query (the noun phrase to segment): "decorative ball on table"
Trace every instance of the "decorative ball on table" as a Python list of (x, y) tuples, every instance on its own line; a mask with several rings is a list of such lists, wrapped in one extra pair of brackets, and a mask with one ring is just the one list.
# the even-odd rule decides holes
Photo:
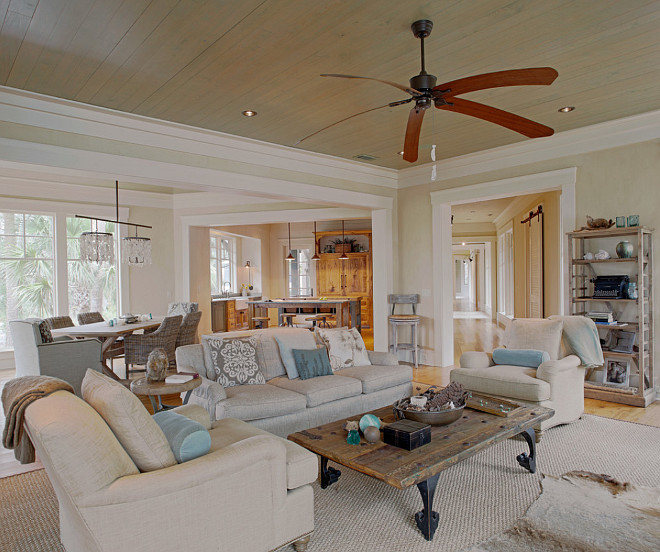
[(164, 381), (165, 379), (169, 363), (167, 355), (164, 349), (160, 348), (155, 349), (149, 354), (146, 367), (146, 377), (149, 382), (157, 382)]
[(364, 436), (368, 443), (377, 443), (380, 439), (380, 431), (378, 427), (374, 426), (367, 426), (363, 431)]
[(359, 426), (360, 430), (364, 433), (366, 428), (370, 426), (375, 426), (378, 430), (381, 426), (381, 420), (376, 416), (372, 414), (366, 414), (361, 417), (359, 422)]

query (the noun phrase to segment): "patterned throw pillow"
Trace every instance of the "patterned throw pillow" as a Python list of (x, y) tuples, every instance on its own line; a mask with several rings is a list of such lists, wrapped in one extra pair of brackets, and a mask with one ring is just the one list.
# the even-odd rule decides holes
[(42, 320), (39, 324), (39, 329), (41, 337), (42, 343), (52, 343), (54, 340), (51, 333), (50, 329), (45, 320)]
[(257, 362), (256, 358), (257, 340), (256, 336), (247, 336), (232, 338), (208, 338), (207, 343), (210, 351), (213, 367), (217, 375), (217, 382), (225, 387), (249, 384), (265, 384), (266, 382)]
[(347, 367), (371, 365), (362, 337), (356, 328), (345, 328), (327, 329), (317, 328), (316, 332), (327, 348), (333, 372)]

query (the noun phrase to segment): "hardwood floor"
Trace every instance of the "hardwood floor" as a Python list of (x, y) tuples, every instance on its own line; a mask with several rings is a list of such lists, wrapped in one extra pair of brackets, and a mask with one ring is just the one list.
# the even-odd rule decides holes
[[(455, 354), (454, 361), (457, 367), (461, 353), (472, 350), (490, 351), (500, 344), (503, 331), (488, 319), (459, 318), (454, 320), (455, 344)], [(591, 399), (585, 399), (585, 413), (653, 426), (660, 427), (660, 402), (656, 402), (645, 409)], [(455, 366), (441, 367), (424, 365), (412, 370), (414, 382), (419, 386), (419, 391), (423, 391), (428, 385), (444, 386), (448, 384), (450, 371)], [(0, 478), (41, 468), (42, 464), (38, 460), (34, 464), (22, 465), (15, 460), (13, 452), (0, 446)], [(367, 349), (373, 349), (373, 330), (363, 330), (363, 336)], [(13, 371), (0, 372), (0, 391), (6, 381), (13, 377)], [(168, 404), (180, 404), (179, 395), (170, 395), (162, 399)], [(142, 401), (148, 411), (152, 412), (151, 406), (147, 397), (142, 397)], [(4, 413), (0, 408), (0, 425), (4, 428)], [(140, 373), (134, 377), (141, 377)]]

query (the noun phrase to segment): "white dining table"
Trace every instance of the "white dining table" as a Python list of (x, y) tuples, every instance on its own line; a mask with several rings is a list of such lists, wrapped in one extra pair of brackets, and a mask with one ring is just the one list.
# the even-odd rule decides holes
[(136, 331), (157, 328), (165, 318), (163, 317), (155, 317), (145, 322), (128, 323), (109, 326), (107, 321), (50, 330), (53, 337), (92, 338), (97, 338), (102, 341), (102, 351), (105, 374), (117, 380), (121, 379), (114, 372), (111, 365), (108, 365), (108, 352), (119, 337), (134, 333)]

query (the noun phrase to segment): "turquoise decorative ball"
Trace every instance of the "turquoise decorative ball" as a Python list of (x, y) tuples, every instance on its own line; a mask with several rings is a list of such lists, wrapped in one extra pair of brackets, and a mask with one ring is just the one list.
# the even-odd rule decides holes
[(359, 420), (359, 427), (364, 435), (365, 428), (370, 426), (374, 426), (379, 429), (381, 425), (380, 419), (376, 416), (372, 414), (366, 414)]

